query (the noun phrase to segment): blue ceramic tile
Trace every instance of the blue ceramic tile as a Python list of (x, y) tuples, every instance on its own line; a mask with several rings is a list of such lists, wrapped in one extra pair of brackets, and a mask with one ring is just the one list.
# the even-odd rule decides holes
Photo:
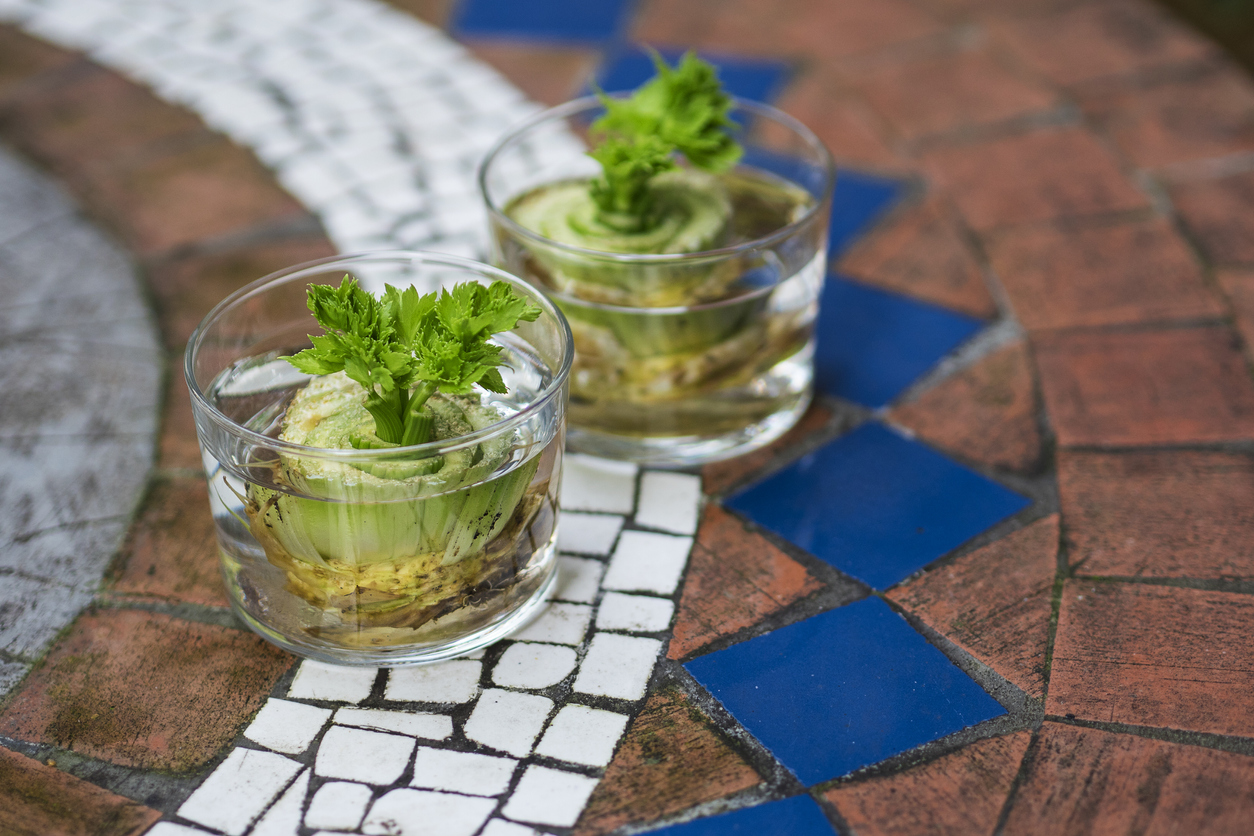
[(819, 391), (875, 408), (886, 405), (941, 359), (983, 326), (980, 320), (833, 275), (828, 277), (822, 296), (817, 326), (816, 385)]
[(566, 42), (602, 42), (612, 40), (624, 24), (631, 5), (630, 0), (532, 0), (526, 3), (515, 0), (462, 0), (454, 15), (451, 30), (458, 36), (504, 38)]
[(729, 836), (736, 833), (745, 836), (831, 836), (836, 832), (814, 800), (806, 794), (791, 798), (665, 828), (650, 832), (655, 836)]
[(684, 666), (749, 731), (808, 786), (834, 778), (1005, 713), (1002, 707), (878, 598), (868, 598), (691, 661)]
[(726, 505), (850, 575), (880, 589), (887, 588), (1028, 505), (1031, 501), (940, 455), (873, 422), (810, 453), (783, 470), (733, 496)]
[(829, 230), (829, 256), (833, 262), (862, 234), (906, 194), (906, 186), (899, 181), (839, 167), (834, 190), (832, 214)]
[[(769, 103), (780, 93), (789, 76), (789, 67), (784, 62), (765, 60), (750, 60), (715, 54), (699, 53), (700, 57), (717, 67), (724, 89), (740, 98)], [(597, 82), (601, 89), (610, 92), (633, 90), (654, 76), (655, 70), (651, 57), (643, 50), (631, 49), (612, 58), (598, 73)], [(682, 55), (682, 50), (658, 50), (672, 67)]]

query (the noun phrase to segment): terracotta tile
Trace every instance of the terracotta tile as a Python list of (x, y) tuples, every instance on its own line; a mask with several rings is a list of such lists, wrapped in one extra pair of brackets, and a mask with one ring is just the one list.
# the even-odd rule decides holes
[(1031, 363), (1025, 342), (1018, 341), (983, 358), (973, 365), (921, 394), (917, 399), (896, 408), (890, 414), (891, 420), (911, 430), (927, 442), (976, 462), (1021, 472), (1031, 472), (1039, 466), (1042, 454), (1041, 438), (1036, 418), (1037, 404)]
[(644, 0), (637, 5), (632, 33), (632, 41), (653, 46), (670, 45), (686, 46), (697, 42), (708, 29), (712, 21), (729, 5), (727, 0), (686, 0), (682, 3), (671, 0)]
[(932, 198), (916, 206), (902, 210), (881, 224), (838, 263), (839, 271), (872, 285), (919, 298), (980, 318), (993, 318), (997, 313), (996, 305), (989, 292), (980, 267), (950, 212), (939, 199)]
[(157, 256), (183, 246), (238, 232), (260, 224), (293, 220), (306, 211), (279, 187), (269, 172), (248, 152), (222, 138), (214, 138), (198, 146), (136, 162), (133, 166), (118, 168), (93, 168), (86, 176), (87, 203), (98, 208), (119, 229), (126, 243), (140, 256)]
[(1216, 272), (1217, 281), (1227, 294), (1234, 313), (1235, 323), (1244, 340), (1247, 352), (1254, 351), (1254, 268), (1226, 268)]
[(0, 104), (7, 104), (18, 94), (29, 81), (48, 71), (67, 66), (81, 59), (74, 54), (27, 35), (12, 25), (0, 24)]
[(906, 139), (917, 139), (926, 135), (1000, 121), (1050, 108), (1057, 103), (1057, 96), (1042, 86), (1023, 80), (1005, 69), (986, 50), (931, 57), (921, 60), (891, 64), (860, 80), (859, 86), (874, 108)]
[(1007, 291), (1019, 320), (1029, 329), (1165, 322), (1222, 316), (1222, 305), (1203, 283), (1201, 267), (1187, 245), (1167, 220), (1154, 219), (1076, 229), (1065, 229), (1041, 226), (1011, 230), (988, 244), (991, 265)]
[(753, 625), (824, 586), (801, 565), (775, 547), (761, 535), (747, 529), (741, 521), (718, 506), (710, 505), (706, 509), (691, 555), (678, 614), (668, 650), (668, 659), (681, 659), (716, 639)]
[(961, 21), (969, 21), (974, 18), (985, 20), (1020, 17), (1062, 10), (1087, 2), (1087, 0), (919, 0), (920, 4), (943, 18)]
[(113, 588), (119, 593), (214, 606), (228, 606), (219, 565), (218, 549), (205, 480), (196, 478), (178, 478), (158, 481), (151, 487), (139, 516), (132, 525), (121, 553), (122, 568)]
[(1148, 200), (1119, 169), (1114, 159), (1092, 135), (1078, 127), (1046, 130), (994, 141), (943, 149), (926, 154), (923, 160), (930, 174), (948, 190), (969, 224), (979, 230), (1045, 220), (1148, 207)]
[(600, 836), (628, 823), (646, 822), (756, 786), (763, 780), (749, 764), (731, 748), (712, 722), (678, 690), (670, 689), (651, 695), (641, 713), (632, 721), (600, 783), (596, 787), (574, 831), (575, 836)]
[(822, 140), (839, 164), (879, 167), (904, 166), (903, 159), (885, 143), (886, 129), (882, 122), (864, 103), (844, 92), (838, 84), (817, 71), (801, 74), (789, 85), (777, 103), (780, 109), (800, 120)]
[(0, 747), (0, 832), (12, 836), (137, 836), (161, 818), (161, 813), (129, 799), (114, 794), (15, 752)]
[(211, 309), (226, 296), (243, 286), (274, 271), (308, 261), (335, 255), (336, 249), (324, 236), (312, 236), (307, 238), (291, 239), (206, 254), (196, 254), (154, 264), (147, 271), (148, 283), (155, 297), (159, 320), (165, 341), (170, 348), (181, 349), (194, 329)]
[(877, 0), (873, 3), (859, 2), (830, 2), (826, 0), (794, 0), (785, 4), (762, 4), (781, 18), (780, 36), (791, 49), (813, 54), (825, 61), (873, 52), (900, 43), (941, 33), (944, 28), (942, 23), (918, 6), (902, 0)]
[(1046, 722), (1039, 732), (1025, 780), (1016, 795), (1002, 832), (1008, 836), (1047, 833), (1090, 834), (1144, 834), (1148, 836), (1195, 833), (1246, 834), (1254, 817), (1254, 798), (1248, 789), (1254, 781), (1254, 757), (1198, 747)]
[(1254, 439), (1254, 391), (1233, 331), (1223, 326), (1121, 333), (1066, 332), (1040, 335), (1035, 341), (1035, 354), (1048, 413), (1060, 445), (1144, 445)]
[(1043, 697), (1045, 659), (1059, 539), (1059, 517), (1053, 514), (890, 592), (888, 596), (989, 666), (1032, 697)]
[(192, 469), (199, 470), (203, 465), (197, 440), (189, 392), (184, 377), (182, 354), (169, 356), (167, 363), (165, 399), (161, 421), (161, 429), (158, 441), (158, 466), (165, 468)]
[(774, 6), (750, 0), (733, 0), (719, 6), (689, 45), (712, 52), (748, 57), (776, 58), (783, 54), (795, 54), (804, 48), (804, 44), (790, 41), (785, 29), (788, 20), (798, 14), (798, 8), (805, 7), (810, 0), (783, 0)]
[(1247, 455), (1209, 451), (1164, 451), (1105, 454), (1062, 451), (1058, 459), (1059, 494), (1071, 548), (1069, 557), (1075, 572), (1085, 575), (1133, 577), (1254, 578), (1254, 514), (1254, 458)]
[(819, 402), (814, 402), (791, 430), (770, 445), (742, 456), (705, 465), (701, 472), (704, 492), (709, 495), (717, 495), (747, 480), (770, 464), (779, 455), (790, 448), (803, 442), (809, 437), (830, 428), (834, 415), (831, 409)]
[(409, 13), (421, 20), (442, 29), (446, 27), (453, 7), (453, 0), (386, 0), (388, 4), (396, 8)]
[(1254, 264), (1254, 173), (1246, 173), (1237, 176), (1182, 185), (1171, 191), (1178, 212), (1207, 255), (1218, 264)]
[(1202, 36), (1195, 34), (1153, 4), (1134, 0), (1109, 0), (1081, 4), (1064, 10), (1005, 22), (996, 31), (1030, 65), (1058, 84), (1072, 84), (1103, 76), (1126, 73), (1200, 58), (1215, 51)]
[(494, 67), (531, 99), (553, 107), (575, 97), (590, 79), (599, 59), (599, 52), (588, 49), (537, 46), (509, 42), (475, 41), (466, 44), (474, 55)]
[(1247, 639), (1254, 627), (1254, 597), (1233, 593), (1137, 584), (1097, 584), (1072, 579), (1064, 587), (1050, 674), (1046, 714), (1234, 736), (1254, 736), (1254, 646)]
[(1024, 731), (1002, 737), (981, 740), (928, 763), (893, 774), (833, 788), (824, 795), (835, 805), (847, 824), (860, 836), (909, 836), (926, 833), (934, 836), (992, 834), (1031, 739), (1031, 733)]
[(107, 161), (133, 160), (176, 138), (208, 134), (203, 123), (190, 112), (158, 99), (151, 91), (112, 72), (92, 65), (85, 65), (83, 71), (37, 96), (25, 99), (13, 109), (13, 134), (16, 142), (62, 173), (80, 178), (89, 167)]
[(1225, 64), (1210, 68), (1189, 78), (1150, 85), (1124, 84), (1082, 95), (1081, 103), (1087, 113), (1099, 122), (1134, 163), (1140, 167), (1153, 168), (1235, 153), (1254, 151), (1254, 81), (1234, 67)]
[(134, 610), (104, 610), (83, 615), (26, 681), (22, 689), (0, 717), (0, 734), (17, 739), (56, 746), (125, 766), (181, 772), (203, 766), (236, 737), (245, 721), (256, 711), (293, 659), (248, 632), (183, 621), (156, 613)]

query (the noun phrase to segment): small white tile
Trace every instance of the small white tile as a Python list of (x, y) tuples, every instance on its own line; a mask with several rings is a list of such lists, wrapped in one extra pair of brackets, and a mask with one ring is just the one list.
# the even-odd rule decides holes
[(269, 749), (289, 754), (300, 754), (307, 749), (332, 713), (331, 710), (272, 697), (262, 708), (244, 733), (245, 737)]
[(674, 592), (685, 567), (692, 544), (692, 538), (637, 531), (626, 531), (620, 538), (603, 581), (603, 586), (607, 589), (626, 591), (643, 591), (666, 595)]
[(533, 764), (527, 770), (502, 811), (507, 818), (532, 823), (568, 827), (576, 822), (599, 779), (539, 766)]
[(397, 780), (407, 767), (416, 742), (413, 738), (339, 726), (333, 726), (324, 736), (319, 746), (314, 766), (314, 772), (320, 776), (387, 786)]
[(568, 511), (588, 511), (625, 514), (630, 514), (634, 508), (635, 482), (638, 469), (634, 464), (606, 460), (579, 454), (570, 454), (565, 457), (561, 496), (561, 508)]
[(581, 693), (631, 700), (637, 700), (643, 697), (661, 646), (659, 640), (609, 633), (600, 633), (594, 636), (574, 684), (574, 690)]
[(288, 691), (288, 696), (294, 698), (358, 703), (367, 698), (377, 677), (378, 669), (331, 665), (306, 659), (301, 665)]
[(437, 664), (414, 667), (394, 668), (390, 672), (385, 694), (387, 700), (460, 704), (472, 700), (478, 692), (482, 663), (471, 660), (454, 660)]
[(300, 828), (311, 773), (307, 768), (300, 775), (275, 803), (269, 808), (249, 833), (249, 836), (295, 836)]
[(544, 644), (536, 644), (519, 642), (511, 645), (502, 655), (492, 672), (493, 682), (499, 686), (527, 689), (541, 689), (557, 684), (573, 671), (577, 663), (577, 657), (573, 648)]
[(146, 832), (145, 836), (210, 836), (210, 832), (198, 828), (194, 828), (170, 822), (159, 822), (151, 829)]
[(499, 819), (496, 819), (489, 822), (482, 832), (480, 836), (537, 836), (537, 831), (525, 826)]
[(560, 519), (558, 537), (558, 550), (564, 552), (604, 556), (608, 555), (623, 526), (623, 517), (615, 515), (579, 513), (563, 509)]
[(339, 725), (356, 727), (379, 731), (394, 732), (428, 740), (443, 740), (450, 736), (453, 730), (452, 720), (448, 715), (378, 709), (366, 709), (342, 708), (335, 713), (335, 722)]
[(594, 601), (599, 590), (601, 577), (605, 570), (605, 564), (595, 560), (573, 557), (559, 556), (558, 577), (553, 597), (558, 600), (586, 603)]
[(575, 704), (569, 704), (562, 708), (550, 724), (536, 749), (536, 753), (561, 760), (591, 766), (606, 766), (610, 762), (615, 748), (625, 729), (628, 719), (626, 715)]
[(496, 807), (497, 800), (421, 790), (404, 788), (391, 791), (377, 801), (362, 826), (361, 832), (370, 836), (474, 836)]
[(414, 774), (410, 786), (482, 796), (495, 796), (506, 790), (518, 763), (515, 759), (472, 753), (420, 747), (415, 757)]
[(332, 781), (323, 784), (312, 798), (305, 816), (304, 823), (305, 827), (343, 831), (356, 829), (361, 821), (372, 798), (373, 792), (369, 786), (357, 783)]
[(216, 829), (233, 836), (240, 836), (271, 802), (301, 770), (301, 765), (281, 755), (257, 750), (236, 748), (205, 780), (179, 808), (178, 815), (190, 821)]
[(533, 641), (560, 644), (579, 645), (584, 639), (591, 617), (591, 607), (577, 604), (550, 603), (542, 613), (528, 625), (510, 636), (515, 641)]
[(607, 592), (603, 598), (597, 612), (597, 628), (601, 630), (632, 632), (656, 632), (663, 631), (669, 626), (675, 605), (669, 599), (612, 592)]
[(634, 520), (642, 526), (680, 534), (695, 534), (698, 524), (701, 495), (701, 478), (690, 474), (655, 471), (646, 471), (641, 478), (639, 503)]
[(492, 689), (483, 693), (465, 724), (464, 731), (467, 738), (518, 757), (529, 755), (536, 739), (553, 707), (553, 702), (544, 696)]

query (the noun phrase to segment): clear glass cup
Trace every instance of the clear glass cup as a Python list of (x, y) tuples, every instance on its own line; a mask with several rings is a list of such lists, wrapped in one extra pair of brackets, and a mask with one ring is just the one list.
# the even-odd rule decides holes
[(729, 244), (716, 250), (678, 254), (624, 254), (585, 249), (556, 241), (519, 224), (512, 215), (518, 205), (547, 189), (597, 176), (599, 165), (586, 155), (588, 125), (605, 110), (599, 100), (590, 96), (541, 113), (510, 132), (489, 152), (479, 171), (479, 186), (488, 211), (495, 264), (544, 290), (569, 319), (575, 342), (569, 416), (571, 450), (654, 465), (683, 466), (736, 456), (771, 442), (796, 423), (812, 399), (814, 327), (826, 266), (826, 242), (836, 167), (822, 142), (800, 122), (769, 106), (737, 99), (731, 114), (747, 153), (733, 170), (721, 175), (733, 206)]
[[(533, 287), (500, 270), (462, 258), (414, 252), (381, 252), (322, 259), (275, 272), (230, 295), (205, 318), (188, 343), (185, 365), (229, 599), (236, 613), (261, 636), (292, 653), (333, 663), (377, 666), (430, 662), (471, 652), (504, 636), (536, 614), (553, 582), (568, 375), (572, 360), (571, 335), (563, 315)], [(499, 420), (469, 404), (472, 432), (455, 438), (387, 450), (327, 449), (292, 443), (278, 437), (284, 413), (296, 392), (311, 380), (283, 359), (310, 345), (308, 334), (322, 331), (305, 306), (309, 284), (338, 284), (346, 274), (377, 295), (386, 284), (428, 292), (466, 281), (506, 281), (543, 311), (538, 319), (492, 338), (505, 349), (508, 366), (500, 368), (509, 394), (482, 393), (479, 401), (500, 414)]]

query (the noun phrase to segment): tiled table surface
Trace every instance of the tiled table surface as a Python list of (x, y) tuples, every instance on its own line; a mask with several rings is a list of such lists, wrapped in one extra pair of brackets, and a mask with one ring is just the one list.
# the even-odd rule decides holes
[[(924, 833), (1247, 832), (1254, 817), (1254, 684), (1249, 636), (1254, 625), (1254, 392), (1248, 368), (1254, 310), (1254, 85), (1215, 50), (1142, 0), (856, 0), (568, 2), (309, 0), (0, 0), (0, 137), (47, 172), (0, 156), (1, 385), (0, 600), (0, 832), (92, 834), (533, 833)], [(688, 475), (647, 471), (575, 457), (566, 474), (561, 588), (543, 619), (478, 657), (423, 670), (351, 671), (295, 662), (240, 629), (226, 612), (178, 354), (194, 323), (226, 292), (277, 267), (341, 251), (393, 245), (481, 253), (484, 222), (469, 179), (478, 156), (510, 121), (587, 87), (633, 85), (643, 72), (639, 43), (715, 56), (736, 92), (773, 101), (816, 128), (841, 163), (819, 353), (820, 400), (795, 431), (770, 450)]]

